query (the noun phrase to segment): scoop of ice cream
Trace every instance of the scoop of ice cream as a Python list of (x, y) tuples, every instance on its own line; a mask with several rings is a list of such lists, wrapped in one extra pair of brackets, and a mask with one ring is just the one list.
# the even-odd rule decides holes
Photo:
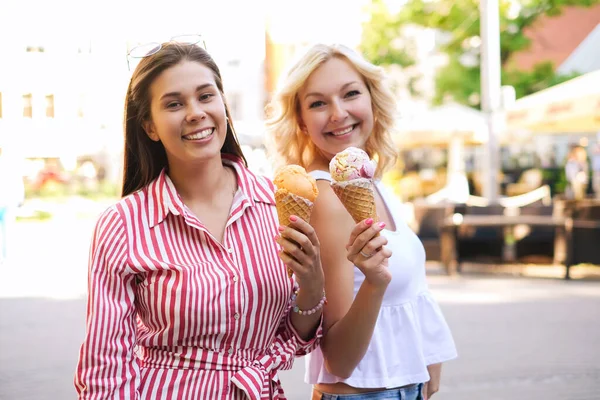
[(376, 166), (375, 162), (371, 160), (366, 152), (361, 149), (354, 147), (349, 147), (336, 155), (330, 162), (329, 166), (331, 175), (334, 180), (339, 182), (362, 178), (371, 179), (373, 178)]
[(276, 173), (273, 182), (279, 190), (285, 190), (310, 201), (314, 202), (318, 194), (318, 190), (316, 182), (314, 178), (306, 172), (304, 168), (298, 165), (289, 165), (279, 169)]

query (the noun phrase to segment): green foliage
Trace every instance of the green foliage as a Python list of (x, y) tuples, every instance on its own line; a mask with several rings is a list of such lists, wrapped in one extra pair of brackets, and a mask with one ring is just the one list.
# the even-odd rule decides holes
[[(449, 97), (455, 101), (475, 107), (479, 107), (480, 79), (479, 65), (480, 53), (480, 27), (479, 0), (410, 0), (396, 13), (392, 13), (387, 9), (383, 0), (373, 0), (371, 4), (371, 19), (365, 24), (361, 47), (365, 55), (373, 62), (380, 65), (397, 65), (405, 67), (414, 64), (414, 43), (404, 38), (405, 28), (415, 25), (446, 33), (445, 38), (438, 43), (439, 50), (447, 55), (448, 63), (437, 72), (435, 103), (439, 104)], [(524, 33), (541, 15), (555, 16), (560, 14), (562, 9), (567, 6), (580, 6), (587, 7), (600, 4), (600, 0), (522, 0), (520, 9), (516, 14), (509, 0), (500, 0), (500, 25), (502, 76), (502, 85), (513, 85), (518, 97), (538, 91), (576, 76), (578, 74), (558, 75), (554, 72), (554, 66), (549, 63), (543, 63), (535, 66), (532, 71), (520, 71), (511, 65), (511, 57), (517, 52), (526, 50), (531, 43)]]
[(444, 102), (445, 97), (451, 96), (454, 101), (462, 104), (475, 105), (479, 104), (480, 80), (480, 70), (478, 66), (474, 67), (465, 67), (461, 65), (457, 56), (450, 56), (447, 65), (440, 69), (436, 77), (436, 93), (434, 99), (434, 104), (440, 104)]
[(363, 27), (361, 46), (361, 50), (366, 57), (377, 65), (399, 65), (403, 67), (409, 66), (414, 64), (414, 43), (406, 39), (402, 33), (403, 24), (400, 24), (398, 18), (390, 13), (384, 3), (380, 0), (372, 1), (370, 9), (371, 23), (367, 23)]
[(44, 221), (52, 219), (52, 215), (50, 212), (42, 210), (34, 210), (33, 212), (27, 215), (19, 215), (16, 217), (16, 221), (20, 222), (29, 221)]
[(573, 78), (579, 75), (578, 73), (564, 74), (560, 75), (555, 73), (552, 63), (548, 62), (536, 64), (531, 72), (521, 71), (514, 69), (503, 71), (502, 76), (502, 82), (510, 82), (515, 88), (517, 98), (524, 96), (563, 82)]

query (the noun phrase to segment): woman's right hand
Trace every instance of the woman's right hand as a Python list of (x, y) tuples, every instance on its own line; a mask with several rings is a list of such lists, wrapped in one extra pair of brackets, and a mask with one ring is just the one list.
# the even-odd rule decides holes
[(292, 214), (289, 226), (280, 226), (279, 230), (280, 234), (276, 237), (276, 242), (282, 247), (279, 256), (286, 266), (292, 270), (296, 277), (296, 281), (302, 290), (314, 293), (321, 298), (324, 287), (324, 280), (320, 254), (320, 244), (314, 228), (307, 222)]
[(393, 253), (385, 247), (387, 240), (384, 236), (378, 234), (386, 227), (384, 222), (375, 223), (371, 217), (357, 224), (352, 231), (346, 248), (348, 252), (347, 259), (360, 269), (365, 276), (365, 280), (375, 287), (382, 288), (386, 288), (392, 278), (388, 268), (388, 260)]

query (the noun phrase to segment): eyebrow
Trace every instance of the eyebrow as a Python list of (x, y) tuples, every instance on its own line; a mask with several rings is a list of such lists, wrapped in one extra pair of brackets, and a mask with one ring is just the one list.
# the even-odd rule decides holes
[[(170, 93), (166, 93), (160, 97), (160, 100), (163, 100), (164, 98), (171, 97), (175, 97), (181, 95), (181, 93), (179, 92), (168, 92)], [(207, 83), (197, 87), (195, 91), (197, 92), (202, 90), (208, 87), (215, 87), (215, 85), (211, 83)]]
[[(305, 99), (311, 96), (322, 96), (322, 93), (316, 92), (310, 92), (305, 95), (304, 98)], [(360, 82), (356, 81), (352, 81), (345, 84), (341, 87), (341, 90), (343, 90), (347, 87), (353, 84), (357, 84)]]

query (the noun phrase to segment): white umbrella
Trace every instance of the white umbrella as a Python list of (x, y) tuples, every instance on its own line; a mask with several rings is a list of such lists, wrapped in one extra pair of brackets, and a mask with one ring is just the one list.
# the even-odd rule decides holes
[(576, 133), (591, 133), (600, 131), (600, 69), (578, 77), (549, 88), (524, 97), (516, 101), (506, 114), (507, 131), (522, 131), (536, 133), (561, 134)]
[(464, 144), (477, 145), (487, 142), (487, 126), (484, 115), (479, 111), (459, 104), (451, 103), (403, 118), (398, 121), (398, 132), (395, 138), (396, 143), (402, 148), (411, 148), (425, 146), (448, 146), (453, 138), (459, 138)]

